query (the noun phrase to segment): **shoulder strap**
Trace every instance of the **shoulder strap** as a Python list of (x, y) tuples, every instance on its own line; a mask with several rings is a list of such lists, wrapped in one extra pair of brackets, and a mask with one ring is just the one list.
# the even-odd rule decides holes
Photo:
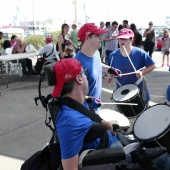
[(54, 49), (54, 45), (53, 44), (53, 48), (50, 54), (47, 55), (46, 58), (48, 57), (53, 53)]
[[(68, 97), (66, 97), (62, 99), (62, 104), (66, 105), (71, 108), (78, 111), (88, 117), (93, 121), (97, 123), (98, 124), (94, 124), (86, 135), (85, 140), (84, 142), (88, 142), (100, 137), (100, 143), (98, 149), (108, 148), (107, 147), (109, 139), (108, 134), (106, 128), (102, 125), (100, 124), (102, 119), (94, 112), (88, 109), (78, 102)], [(97, 127), (97, 132), (96, 130)], [(95, 130), (95, 134), (94, 132)]]
[(62, 99), (62, 104), (66, 105), (71, 108), (78, 111), (88, 117), (93, 121), (97, 123), (101, 123), (101, 121), (102, 119), (94, 112), (88, 109), (78, 102), (68, 97), (66, 97)]
[(117, 77), (116, 80), (117, 83), (121, 88), (122, 84), (118, 81)]

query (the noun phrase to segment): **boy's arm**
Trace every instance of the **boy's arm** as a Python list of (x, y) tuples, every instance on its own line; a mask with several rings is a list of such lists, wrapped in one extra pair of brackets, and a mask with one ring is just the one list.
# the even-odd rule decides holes
[(71, 158), (67, 159), (62, 159), (62, 163), (63, 167), (64, 170), (78, 170), (78, 153), (77, 155)]

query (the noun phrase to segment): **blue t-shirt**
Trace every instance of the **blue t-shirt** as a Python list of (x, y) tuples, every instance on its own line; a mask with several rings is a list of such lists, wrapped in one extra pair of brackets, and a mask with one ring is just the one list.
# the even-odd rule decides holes
[[(134, 70), (128, 58), (129, 57), (125, 57), (120, 53), (120, 49), (118, 49), (110, 54), (108, 59), (106, 63), (108, 65), (118, 69), (123, 73), (135, 72), (134, 71)], [(136, 47), (132, 47), (132, 51), (129, 56), (133, 64), (136, 69), (137, 70), (141, 69), (141, 68), (150, 66), (154, 64), (155, 64), (151, 57), (145, 51), (141, 49)], [(136, 74), (129, 74), (131, 75), (127, 75), (120, 77), (117, 78), (121, 85), (131, 84), (135, 84), (138, 79), (136, 76)], [(146, 90), (146, 101), (148, 102), (150, 99), (149, 93), (147, 88)], [(142, 83), (141, 83), (138, 85), (141, 90), (142, 87)], [(117, 89), (119, 87), (118, 83), (117, 85)]]
[(167, 89), (166, 94), (167, 101), (169, 101), (170, 103), (170, 84)]
[(92, 96), (97, 98), (101, 100), (102, 83), (102, 66), (100, 56), (97, 56), (89, 57), (80, 51), (79, 51), (75, 57), (81, 64), (84, 69), (87, 68), (88, 70), (87, 78), (89, 87), (89, 91), (88, 96)]
[[(62, 159), (68, 159), (73, 157), (79, 153), (79, 152), (84, 150), (87, 149), (97, 149), (99, 146), (100, 142), (100, 138), (86, 144), (83, 144), (85, 136), (91, 127), (95, 122), (94, 122), (89, 118), (83, 114), (79, 112), (72, 109), (65, 105), (62, 105), (57, 117), (56, 122), (57, 133), (59, 138), (60, 143), (61, 153)], [(111, 135), (112, 134), (108, 131), (109, 138), (108, 147), (110, 147), (112, 143), (114, 143), (116, 139), (116, 137)], [(85, 106), (88, 107), (87, 103), (84, 103)]]

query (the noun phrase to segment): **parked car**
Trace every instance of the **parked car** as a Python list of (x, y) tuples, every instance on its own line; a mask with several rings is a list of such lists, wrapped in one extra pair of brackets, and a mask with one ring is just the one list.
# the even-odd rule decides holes
[(162, 45), (163, 47), (162, 42), (162, 36), (158, 36), (157, 38), (156, 36), (156, 50), (162, 50)]

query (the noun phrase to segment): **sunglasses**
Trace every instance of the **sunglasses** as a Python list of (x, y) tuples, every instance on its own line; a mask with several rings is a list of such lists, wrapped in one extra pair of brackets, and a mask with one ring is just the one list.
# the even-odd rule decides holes
[(149, 25), (154, 25), (150, 23)]
[(87, 77), (88, 71), (88, 69), (86, 68), (82, 70), (79, 74), (80, 75), (84, 73)]

